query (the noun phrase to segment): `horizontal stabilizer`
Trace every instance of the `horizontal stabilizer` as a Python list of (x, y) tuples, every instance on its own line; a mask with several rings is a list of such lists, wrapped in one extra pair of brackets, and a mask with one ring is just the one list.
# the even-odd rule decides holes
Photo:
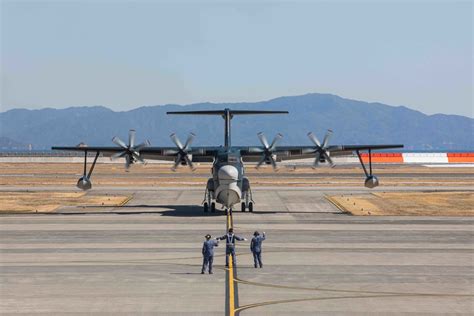
[(242, 115), (265, 114), (287, 114), (290, 112), (286, 111), (277, 111), (255, 110), (230, 110), (225, 109), (227, 110), (209, 110), (187, 111), (177, 111), (167, 112), (167, 114), (190, 115), (226, 115), (227, 112), (231, 115)]

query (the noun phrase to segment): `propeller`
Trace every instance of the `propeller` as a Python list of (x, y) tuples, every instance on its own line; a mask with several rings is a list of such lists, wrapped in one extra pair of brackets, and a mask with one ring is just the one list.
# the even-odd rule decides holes
[(312, 132), (308, 133), (308, 136), (313, 143), (315, 144), (315, 160), (312, 168), (316, 168), (319, 164), (322, 156), (329, 164), (332, 167), (336, 166), (330, 157), (328, 147), (329, 138), (330, 138), (333, 132), (332, 130), (328, 130), (323, 140), (323, 141), (322, 145), (319, 140)]
[(266, 137), (263, 133), (264, 132), (261, 132), (257, 134), (257, 135), (259, 139), (263, 146), (263, 149), (260, 148), (256, 149), (256, 152), (260, 152), (262, 153), (262, 157), (260, 161), (258, 163), (256, 167), (257, 169), (264, 163), (270, 163), (275, 171), (277, 168), (275, 158), (273, 153), (275, 152), (277, 142), (284, 136), (280, 133), (278, 133), (273, 140), (271, 144), (269, 144)]
[(118, 136), (113, 137), (112, 142), (123, 149), (124, 151), (118, 152), (110, 157), (112, 161), (113, 160), (124, 157), (126, 161), (125, 164), (125, 168), (128, 170), (131, 164), (133, 164), (138, 161), (145, 164), (145, 160), (140, 156), (140, 151), (144, 148), (150, 145), (150, 143), (147, 139), (145, 142), (135, 145), (135, 130), (131, 129), (129, 132), (129, 141), (127, 146)]
[(175, 162), (172, 168), (173, 171), (177, 171), (176, 170), (179, 164), (185, 164), (189, 166), (194, 172), (195, 168), (190, 157), (189, 150), (190, 152), (190, 146), (192, 143), (196, 135), (194, 133), (190, 133), (184, 145), (184, 146), (175, 133), (174, 133), (169, 136), (178, 149), (175, 153), (176, 157)]

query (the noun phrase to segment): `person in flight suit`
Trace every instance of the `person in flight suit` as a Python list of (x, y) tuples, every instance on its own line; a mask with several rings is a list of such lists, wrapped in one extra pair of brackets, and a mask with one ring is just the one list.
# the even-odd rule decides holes
[(226, 240), (226, 267), (230, 266), (229, 265), (229, 255), (232, 255), (232, 261), (234, 267), (236, 265), (235, 252), (235, 240), (241, 241), (245, 241), (248, 239), (235, 235), (232, 228), (229, 228), (228, 232), (226, 235), (216, 238), (218, 240)]
[(212, 235), (208, 234), (205, 237), (206, 239), (203, 244), (202, 251), (203, 258), (203, 262), (201, 274), (204, 274), (206, 269), (208, 268), (209, 274), (213, 274), (212, 269), (213, 260), (214, 252), (214, 247), (218, 247), (218, 241), (216, 240), (211, 240), (211, 236)]
[(250, 248), (251, 251), (253, 255), (254, 261), (254, 267), (257, 268), (258, 263), (261, 269), (263, 266), (261, 257), (262, 247), (262, 242), (266, 239), (264, 231), (262, 236), (261, 236), (258, 231), (254, 231), (254, 236), (251, 241)]

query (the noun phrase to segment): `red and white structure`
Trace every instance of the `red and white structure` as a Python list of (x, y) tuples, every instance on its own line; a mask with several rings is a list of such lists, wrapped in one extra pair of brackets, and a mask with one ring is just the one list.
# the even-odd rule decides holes
[[(372, 153), (372, 162), (377, 163), (396, 163), (400, 164), (404, 163), (413, 164), (446, 164), (453, 163), (457, 164), (470, 163), (474, 163), (474, 153), (470, 152), (451, 152), (449, 153)], [(368, 162), (368, 153), (361, 153), (362, 158), (364, 162)]]

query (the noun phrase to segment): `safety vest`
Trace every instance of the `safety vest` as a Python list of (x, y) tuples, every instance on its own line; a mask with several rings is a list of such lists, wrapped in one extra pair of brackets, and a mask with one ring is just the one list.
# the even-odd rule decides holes
[(226, 238), (227, 244), (227, 246), (234, 246), (235, 242), (235, 235), (233, 234), (227, 234)]

